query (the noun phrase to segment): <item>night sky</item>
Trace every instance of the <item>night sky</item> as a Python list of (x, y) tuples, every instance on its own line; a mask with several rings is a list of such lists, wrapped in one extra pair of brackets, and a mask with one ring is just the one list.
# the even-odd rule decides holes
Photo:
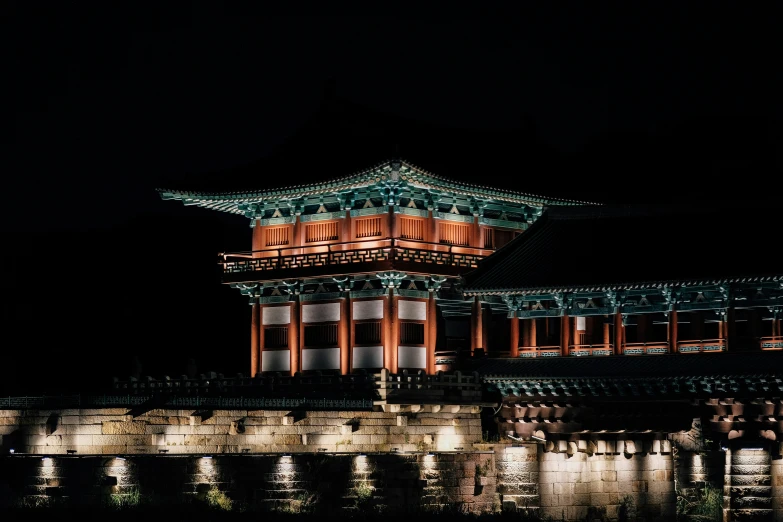
[[(188, 357), (196, 360), (199, 371), (244, 372), (248, 367), (249, 307), (239, 293), (219, 284), (217, 252), (249, 249), (251, 232), (246, 219), (159, 200), (155, 188), (263, 188), (347, 175), (398, 155), (425, 169), (456, 179), (544, 195), (610, 203), (674, 202), (725, 206), (726, 222), (704, 225), (727, 227), (727, 247), (739, 226), (731, 202), (742, 199), (778, 206), (783, 158), (783, 79), (778, 14), (759, 5), (683, 3), (636, 5), (581, 3), (564, 6), (527, 2), (517, 11), (422, 8), (406, 11), (393, 4), (380, 8), (235, 7), (201, 4), (100, 6), (6, 2), (2, 8), (3, 104), (0, 120), (3, 200), (2, 355), (0, 362), (0, 393), (47, 393), (106, 388), (114, 376), (129, 376), (137, 358), (144, 374), (156, 376), (185, 374)], [(694, 255), (717, 248), (694, 243)]]

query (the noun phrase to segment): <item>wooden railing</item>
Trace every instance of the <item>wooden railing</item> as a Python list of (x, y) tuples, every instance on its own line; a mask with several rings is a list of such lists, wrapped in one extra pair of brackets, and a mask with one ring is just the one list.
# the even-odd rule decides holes
[(551, 357), (556, 357), (561, 355), (559, 346), (539, 346), (535, 347), (523, 346), (519, 346), (519, 358), (526, 358)]
[(569, 356), (605, 356), (614, 354), (612, 344), (604, 343), (599, 344), (574, 344), (569, 346)]
[(771, 336), (769, 337), (761, 337), (759, 340), (759, 345), (762, 350), (783, 350), (783, 336)]
[(409, 240), (386, 239), (338, 243), (314, 246), (292, 247), (266, 250), (224, 253), (219, 254), (219, 261), (225, 274), (284, 269), (296, 269), (308, 267), (387, 261), (416, 262), (467, 268), (475, 268), (480, 260), (491, 254), (494, 250)]
[(678, 341), (677, 346), (677, 352), (682, 353), (717, 352), (726, 351), (726, 339), (706, 339), (708, 340), (686, 341)]
[(641, 355), (664, 354), (670, 353), (669, 352), (668, 342), (644, 342), (640, 343), (625, 343), (623, 347), (623, 355)]

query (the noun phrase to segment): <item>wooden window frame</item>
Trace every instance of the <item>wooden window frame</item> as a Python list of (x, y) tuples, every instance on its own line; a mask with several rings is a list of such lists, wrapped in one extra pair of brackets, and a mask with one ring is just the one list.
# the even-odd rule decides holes
[[(329, 321), (327, 322), (303, 323), (302, 328), (302, 341), (301, 339), (302, 349), (312, 349), (335, 348), (340, 348), (340, 335), (339, 328), (340, 322)], [(327, 345), (307, 345), (307, 329), (313, 327), (323, 327), (328, 326), (334, 327), (335, 331), (335, 343)]]

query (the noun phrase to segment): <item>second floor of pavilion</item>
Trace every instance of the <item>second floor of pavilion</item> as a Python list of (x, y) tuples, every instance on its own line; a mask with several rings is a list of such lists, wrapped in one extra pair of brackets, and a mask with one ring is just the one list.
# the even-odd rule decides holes
[(243, 251), (220, 253), (219, 259), (225, 283), (244, 283), (306, 277), (338, 276), (395, 270), (413, 274), (432, 274), (454, 276), (478, 266), (478, 262), (526, 230), (548, 205), (575, 205), (581, 202), (547, 198), (455, 181), (430, 173), (403, 161), (390, 161), (356, 174), (320, 183), (239, 193), (205, 193), (174, 190), (159, 190), (161, 197), (208, 209), (244, 215), (252, 229), (251, 249)]

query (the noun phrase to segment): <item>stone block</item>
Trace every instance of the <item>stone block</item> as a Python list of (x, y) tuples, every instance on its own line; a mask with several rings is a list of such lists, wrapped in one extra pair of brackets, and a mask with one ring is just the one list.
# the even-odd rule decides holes
[(128, 421), (105, 421), (102, 425), (102, 433), (106, 435), (117, 435), (140, 434), (144, 434), (145, 432), (146, 423), (134, 421), (126, 422)]

